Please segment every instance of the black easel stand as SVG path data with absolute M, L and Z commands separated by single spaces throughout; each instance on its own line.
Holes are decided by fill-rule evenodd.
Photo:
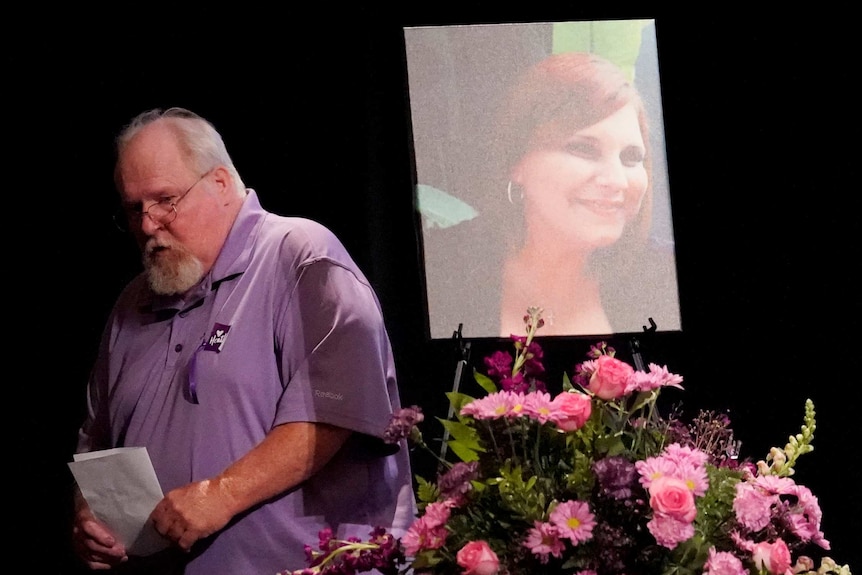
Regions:
M 641 341 L 636 337 L 632 337 L 629 341 L 629 347 L 636 369 L 640 371 L 646 371 L 641 349 Z M 645 333 L 650 334 L 654 334 L 657 329 L 657 325 L 651 316 L 648 320 L 650 327 L 642 326 Z
M 456 393 L 459 391 L 462 377 L 463 369 L 469 363 L 471 342 L 467 341 L 465 342 L 462 336 L 463 323 L 459 323 L 457 330 L 453 332 L 452 338 L 456 342 L 459 358 L 456 365 L 455 374 L 453 382 L 452 391 Z M 449 435 L 448 429 L 444 429 L 440 454 L 440 458 L 445 460 L 447 452 Z M 450 403 L 448 411 L 447 418 L 451 420 L 454 415 L 454 406 Z

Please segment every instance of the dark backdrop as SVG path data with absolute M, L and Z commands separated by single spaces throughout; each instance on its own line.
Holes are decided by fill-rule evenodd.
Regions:
M 402 25 L 656 17 L 684 331 L 640 337 L 646 358 L 685 376 L 685 406 L 728 410 L 745 454 L 758 458 L 800 429 L 805 397 L 814 399 L 818 416 L 815 451 L 801 459 L 796 479 L 814 490 L 824 510 L 823 526 L 836 559 L 860 570 L 857 441 L 858 238 L 858 105 L 856 95 L 857 28 L 852 19 L 827 11 L 782 15 L 640 12 L 608 14 L 575 7 L 503 9 L 465 1 L 456 9 L 395 10 L 357 4 L 333 14 L 323 5 L 306 14 L 149 15 L 134 25 L 116 15 L 44 14 L 8 19 L 1 52 L 5 98 L 5 216 L 10 264 L 5 272 L 8 404 L 7 507 L 8 559 L 29 561 L 36 573 L 72 574 L 66 543 L 68 468 L 83 405 L 85 381 L 103 322 L 116 293 L 139 267 L 133 245 L 113 231 L 112 137 L 126 120 L 144 108 L 181 105 L 203 114 L 221 130 L 243 176 L 270 210 L 321 220 L 341 237 L 378 290 L 392 338 L 404 402 L 422 404 L 428 414 L 444 417 L 457 356 L 455 343 L 425 339 L 421 266 L 411 196 L 412 176 Z M 582 356 L 592 340 L 549 338 L 544 341 L 553 383 Z M 473 360 L 509 344 L 493 340 L 472 341 Z M 611 342 L 624 351 L 630 338 L 621 336 Z

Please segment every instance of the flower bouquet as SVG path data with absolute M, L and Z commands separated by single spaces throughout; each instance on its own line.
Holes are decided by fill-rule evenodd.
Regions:
M 438 459 L 440 472 L 433 480 L 417 477 L 418 518 L 400 540 L 378 528 L 367 541 L 334 539 L 328 530 L 321 531 L 318 547 L 306 546 L 308 567 L 279 575 L 351 574 L 375 569 L 387 575 L 406 573 L 485 575 L 570 574 L 739 575 L 851 575 L 849 565 L 840 565 L 821 553 L 830 547 L 820 528 L 821 510 L 812 492 L 792 479 L 797 458 L 811 450 L 816 417 L 812 401 L 806 400 L 802 430 L 758 462 L 741 459 L 728 417 L 705 410 L 688 422 L 677 413 L 661 414 L 656 401 L 666 387 L 682 389 L 683 378 L 653 363 L 641 371 L 615 357 L 615 350 L 603 342 L 591 347 L 587 360 L 577 366 L 572 377 L 564 376 L 562 392 L 552 398 L 541 379 L 543 351 L 534 338 L 543 323 L 540 309 L 530 308 L 525 318 L 526 336 L 513 336 L 515 355 L 500 351 L 484 359 L 486 373 L 475 372 L 476 381 L 488 394 L 477 399 L 455 391 L 448 394 L 455 416 L 441 421 L 449 438 L 445 444 L 458 461 L 443 459 L 425 443 L 418 426 L 425 417 L 417 406 L 396 411 L 384 435 L 392 443 L 406 438 Z

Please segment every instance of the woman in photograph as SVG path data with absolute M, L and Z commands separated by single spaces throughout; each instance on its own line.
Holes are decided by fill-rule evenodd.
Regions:
M 442 229 L 426 229 L 426 272 L 432 333 L 463 325 L 466 337 L 505 337 L 524 334 L 524 316 L 528 307 L 543 307 L 545 323 L 541 335 L 590 336 L 642 331 L 652 317 L 661 330 L 680 330 L 679 305 L 672 234 L 667 222 L 658 234 L 653 228 L 653 156 L 645 103 L 631 79 L 617 64 L 591 52 L 563 52 L 542 58 L 521 73 L 502 91 L 487 119 L 488 130 L 475 125 L 473 134 L 485 137 L 470 153 L 456 159 L 457 173 L 469 175 L 449 188 L 464 198 L 469 192 L 476 215 L 468 221 Z
M 650 149 L 647 116 L 643 103 L 633 84 L 615 64 L 591 53 L 569 52 L 550 56 L 527 71 L 512 88 L 500 111 L 495 148 L 505 182 L 499 180 L 496 198 L 490 197 L 489 205 L 496 203 L 496 217 L 508 220 L 512 225 L 498 227 L 504 247 L 500 288 L 500 335 L 523 332 L 523 316 L 528 306 L 543 307 L 545 320 L 544 335 L 606 334 L 634 330 L 677 301 L 673 258 L 658 262 L 655 251 L 647 250 L 652 202 Z M 657 278 L 655 265 L 664 271 Z

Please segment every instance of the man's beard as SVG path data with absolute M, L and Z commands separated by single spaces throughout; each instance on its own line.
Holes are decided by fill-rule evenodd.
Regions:
M 197 284 L 204 276 L 203 264 L 181 244 L 171 240 L 158 240 L 152 237 L 145 245 L 142 259 L 148 283 L 152 291 L 161 295 L 183 294 Z

